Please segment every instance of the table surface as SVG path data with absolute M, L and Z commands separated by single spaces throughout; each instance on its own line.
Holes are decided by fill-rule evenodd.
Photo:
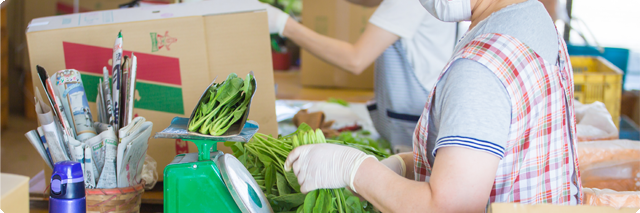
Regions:
M 374 90 L 365 90 L 345 89 L 310 87 L 303 87 L 300 82 L 300 72 L 297 70 L 291 70 L 287 71 L 274 71 L 274 81 L 277 86 L 276 99 L 303 100 L 311 100 L 318 101 L 327 100 L 330 98 L 335 98 L 344 100 L 348 102 L 364 103 L 374 98 Z M 163 196 L 162 183 L 160 182 L 151 190 L 146 191 L 142 196 L 143 209 L 142 207 L 141 212 L 147 212 L 144 208 L 144 204 L 157 204 L 161 205 L 163 202 Z M 44 201 L 42 194 L 31 194 L 31 201 Z M 32 206 L 31 212 L 47 212 L 44 209 Z

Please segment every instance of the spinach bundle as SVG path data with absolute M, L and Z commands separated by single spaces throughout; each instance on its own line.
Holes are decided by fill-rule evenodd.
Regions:
M 248 74 L 244 80 L 238 77 L 235 73 L 231 73 L 226 80 L 219 84 L 212 84 L 202 97 L 193 117 L 189 123 L 188 130 L 192 132 L 198 132 L 202 134 L 208 134 L 216 136 L 224 134 L 232 125 L 240 120 L 244 115 L 248 108 L 249 103 L 255 89 L 255 80 L 252 74 Z
M 331 212 L 348 213 L 373 212 L 373 207 L 366 202 L 362 202 L 347 189 L 320 189 L 312 191 L 305 195 L 300 192 L 300 186 L 295 175 L 291 172 L 284 172 L 284 163 L 288 155 L 295 147 L 307 144 L 322 143 L 335 143 L 350 146 L 375 156 L 380 159 L 388 157 L 388 154 L 377 150 L 369 146 L 361 144 L 352 144 L 346 142 L 326 139 L 319 129 L 314 131 L 307 125 L 303 123 L 293 134 L 277 139 L 267 135 L 257 133 L 249 143 L 228 142 L 224 145 L 231 147 L 235 156 L 242 162 L 260 186 L 270 202 L 271 206 L 275 212 L 302 212 L 306 213 L 315 212 Z
M 369 155 L 380 156 L 384 158 L 390 156 L 390 143 L 385 140 L 381 138 L 375 140 L 369 137 L 368 137 L 371 133 L 365 130 L 353 132 L 348 131 L 342 132 L 337 136 L 328 141 L 330 141 L 352 147 L 360 150 L 364 152 Z

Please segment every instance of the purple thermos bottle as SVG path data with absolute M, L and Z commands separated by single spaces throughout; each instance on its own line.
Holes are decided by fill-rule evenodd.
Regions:
M 83 171 L 80 163 L 69 161 L 62 161 L 55 164 L 53 172 L 51 177 L 49 211 L 51 213 L 86 213 L 86 204 Z

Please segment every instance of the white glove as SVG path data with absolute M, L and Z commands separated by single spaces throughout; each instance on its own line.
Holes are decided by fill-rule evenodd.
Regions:
M 380 162 L 393 171 L 397 174 L 402 175 L 400 176 L 405 177 L 406 173 L 406 166 L 404 160 L 398 155 L 393 155 L 381 161 Z
M 376 159 L 374 156 L 368 155 L 361 151 L 350 147 L 332 144 L 325 143 L 321 144 L 316 144 L 300 146 L 292 151 L 289 155 L 285 163 L 285 171 L 291 171 L 292 167 L 301 187 L 301 192 L 305 193 L 322 188 L 328 189 L 341 188 L 348 186 L 356 193 L 353 183 L 357 170 L 363 161 L 368 158 Z
M 289 17 L 290 16 L 281 10 L 271 5 L 266 3 L 261 4 L 265 5 L 268 17 L 269 32 L 272 33 L 277 33 L 281 36 L 283 36 L 282 33 L 284 30 L 287 21 Z

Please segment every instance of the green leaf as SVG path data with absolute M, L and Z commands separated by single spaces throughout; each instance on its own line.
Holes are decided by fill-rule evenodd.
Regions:
M 363 210 L 363 208 L 360 201 L 358 197 L 354 196 L 349 196 L 351 197 L 346 198 L 346 206 L 349 212 L 362 212 Z
M 315 133 L 315 137 L 316 139 L 315 143 L 326 143 L 326 141 L 323 133 L 320 129 L 316 129 Z
M 270 199 L 273 201 L 277 203 L 284 203 L 290 206 L 291 207 L 296 207 L 301 205 L 304 203 L 306 195 L 301 193 L 295 193 L 293 194 L 281 195 L 277 197 Z
M 297 131 L 295 131 L 299 134 L 302 134 L 309 131 L 313 131 L 313 130 L 308 124 L 304 123 L 303 123 L 299 125 Z
M 321 189 L 317 190 L 318 192 L 317 199 L 315 200 L 315 204 L 313 210 L 314 213 L 320 213 L 329 212 L 326 210 L 327 204 L 325 198 L 328 196 L 326 192 L 328 191 Z
M 236 78 L 227 79 L 224 84 L 219 90 L 218 88 L 218 93 L 216 98 L 215 100 L 221 103 L 225 103 L 236 97 L 242 87 L 243 81 L 241 78 L 237 78 L 237 75 Z M 236 75 L 233 72 L 232 75 Z
M 276 178 L 276 171 L 274 168 L 273 164 L 269 164 L 266 166 L 265 181 L 266 194 L 271 194 L 272 189 L 274 185 Z
M 316 190 L 309 192 L 306 196 L 304 202 L 304 213 L 312 213 L 315 205 L 316 205 L 316 199 L 318 195 L 318 191 L 320 190 Z
M 293 172 L 285 172 L 284 174 L 286 179 L 289 184 L 294 190 L 295 191 L 299 193 L 301 192 L 299 183 L 298 182 L 297 178 Z
M 278 192 L 280 196 L 290 194 L 291 192 L 291 191 L 287 182 L 287 181 L 283 175 L 278 172 L 276 172 L 276 183 L 278 191 Z
M 326 102 L 333 103 L 334 103 L 347 107 L 349 106 L 349 103 L 344 100 L 340 99 L 337 99 L 332 97 Z
M 293 135 L 292 138 L 292 146 L 295 148 L 299 146 L 300 146 L 300 142 L 297 135 Z
M 267 164 L 271 164 L 273 161 L 268 155 L 264 154 L 261 154 L 261 153 L 257 155 L 260 160 L 265 164 L 265 167 Z

